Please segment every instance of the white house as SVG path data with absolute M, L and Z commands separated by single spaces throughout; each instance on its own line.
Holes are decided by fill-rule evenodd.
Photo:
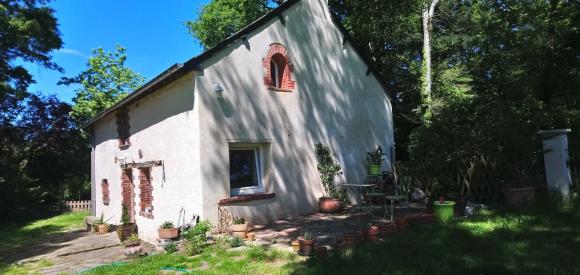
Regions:
M 119 223 L 123 203 L 128 206 L 131 217 L 137 224 L 141 238 L 153 242 L 156 238 L 158 225 L 168 220 L 177 223 L 180 216 L 188 220 L 197 215 L 216 224 L 220 205 L 234 216 L 242 216 L 255 223 L 264 223 L 277 219 L 315 212 L 323 189 L 316 167 L 315 142 L 331 146 L 343 169 L 342 181 L 361 184 L 367 173 L 365 154 L 380 145 L 386 149 L 394 146 L 391 102 L 383 84 L 370 65 L 349 40 L 347 33 L 329 11 L 326 0 L 290 0 L 216 46 L 182 64 L 174 65 L 115 105 L 86 123 L 93 136 L 91 167 L 93 214 L 105 217 L 111 223 Z M 389 170 L 392 150 L 385 150 L 388 155 L 384 168 Z

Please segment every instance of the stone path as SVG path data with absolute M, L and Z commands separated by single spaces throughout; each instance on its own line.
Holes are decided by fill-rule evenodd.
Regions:
M 368 223 L 383 222 L 387 222 L 390 220 L 381 217 L 385 214 L 383 208 L 373 211 L 374 215 L 370 215 L 364 212 L 357 212 L 352 209 L 347 209 L 341 213 L 331 214 L 317 213 L 309 215 L 279 220 L 273 223 L 265 225 L 255 225 L 251 228 L 256 240 L 250 243 L 257 245 L 272 246 L 283 249 L 291 250 L 291 242 L 301 236 L 307 231 L 312 232 L 317 244 L 325 246 L 332 250 L 340 241 L 344 233 L 361 230 L 367 227 Z M 399 204 L 395 209 L 395 215 L 397 218 L 404 217 L 411 217 L 419 213 L 423 213 L 427 211 L 426 207 L 422 204 Z
M 34 244 L 11 250 L 9 255 L 0 255 L 0 260 L 7 263 L 23 263 L 37 261 L 43 259 L 49 260 L 53 265 L 49 267 L 41 269 L 40 273 L 47 274 L 74 274 L 81 271 L 101 265 L 124 260 L 126 259 L 116 233 L 111 233 L 100 235 L 94 233 L 82 231 L 73 231 L 56 234 L 48 237 L 41 243 Z

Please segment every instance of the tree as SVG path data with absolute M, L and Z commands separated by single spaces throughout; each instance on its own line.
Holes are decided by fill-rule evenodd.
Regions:
M 44 97 L 36 95 L 30 95 L 19 106 L 19 117 L 13 121 L 14 127 L 2 135 L 2 146 L 0 146 L 0 166 L 2 170 L 0 177 L 0 185 L 5 192 L 0 192 L 0 201 L 5 202 L 5 207 L 0 208 L 0 215 L 10 220 L 24 213 L 29 214 L 40 211 L 67 199 L 90 199 L 89 176 L 90 151 L 70 115 L 71 105 L 60 101 L 54 96 Z
M 54 16 L 54 10 L 44 6 L 48 1 L 40 0 L 14 1 L 0 0 L 0 35 L 1 39 L 0 46 L 0 126 L 5 127 L 10 127 L 10 123 L 17 115 L 17 104 L 27 96 L 26 88 L 34 81 L 26 69 L 20 65 L 16 65 L 14 61 L 18 59 L 38 64 L 49 69 L 62 70 L 51 60 L 50 51 L 62 48 L 62 42 L 58 28 L 57 20 Z
M 202 7 L 197 19 L 192 21 L 187 21 L 185 24 L 190 34 L 198 39 L 201 44 L 206 49 L 214 46 L 221 41 L 227 38 L 268 12 L 274 3 L 273 1 L 263 0 L 214 0 Z
M 125 53 L 126 49 L 117 44 L 115 53 L 106 52 L 101 48 L 92 51 L 93 56 L 89 58 L 87 65 L 87 69 L 76 76 L 71 78 L 62 78 L 59 84 L 69 85 L 74 84 L 78 84 L 82 87 L 76 90 L 76 95 L 73 99 L 72 115 L 78 123 L 82 123 L 95 116 L 120 100 L 126 96 L 132 91 L 140 87 L 144 83 L 144 78 L 130 69 L 125 64 L 127 57 Z
M 433 18 L 435 14 L 435 9 L 439 0 L 431 0 L 430 4 L 426 2 L 422 10 L 422 19 L 423 41 L 422 64 L 422 98 L 423 104 L 426 108 L 426 118 L 428 119 L 431 113 L 430 109 L 432 89 L 432 74 L 431 53 L 432 49 L 431 44 L 431 40 L 433 28 L 432 24 Z
M 410 133 L 418 126 L 421 120 L 418 109 L 421 102 L 420 85 L 422 36 L 421 35 L 421 18 L 422 0 L 392 1 L 329 0 L 331 10 L 341 21 L 353 38 L 352 40 L 369 58 L 383 79 L 389 91 L 394 95 L 393 102 L 395 133 L 395 139 L 397 143 L 397 159 L 407 159 Z

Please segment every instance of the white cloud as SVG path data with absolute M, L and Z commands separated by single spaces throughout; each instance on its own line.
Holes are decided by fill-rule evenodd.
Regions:
M 57 50 L 56 53 L 59 53 L 67 55 L 71 55 L 80 57 L 84 58 L 88 58 L 89 56 L 84 54 L 81 52 L 75 49 L 65 48 L 64 48 Z

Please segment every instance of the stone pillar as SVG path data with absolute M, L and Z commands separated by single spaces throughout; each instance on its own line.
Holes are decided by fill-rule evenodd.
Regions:
M 555 192 L 560 195 L 566 202 L 570 196 L 571 177 L 570 173 L 567 134 L 572 130 L 568 129 L 554 129 L 552 130 L 543 130 L 538 133 L 542 138 L 547 189 L 551 192 Z

